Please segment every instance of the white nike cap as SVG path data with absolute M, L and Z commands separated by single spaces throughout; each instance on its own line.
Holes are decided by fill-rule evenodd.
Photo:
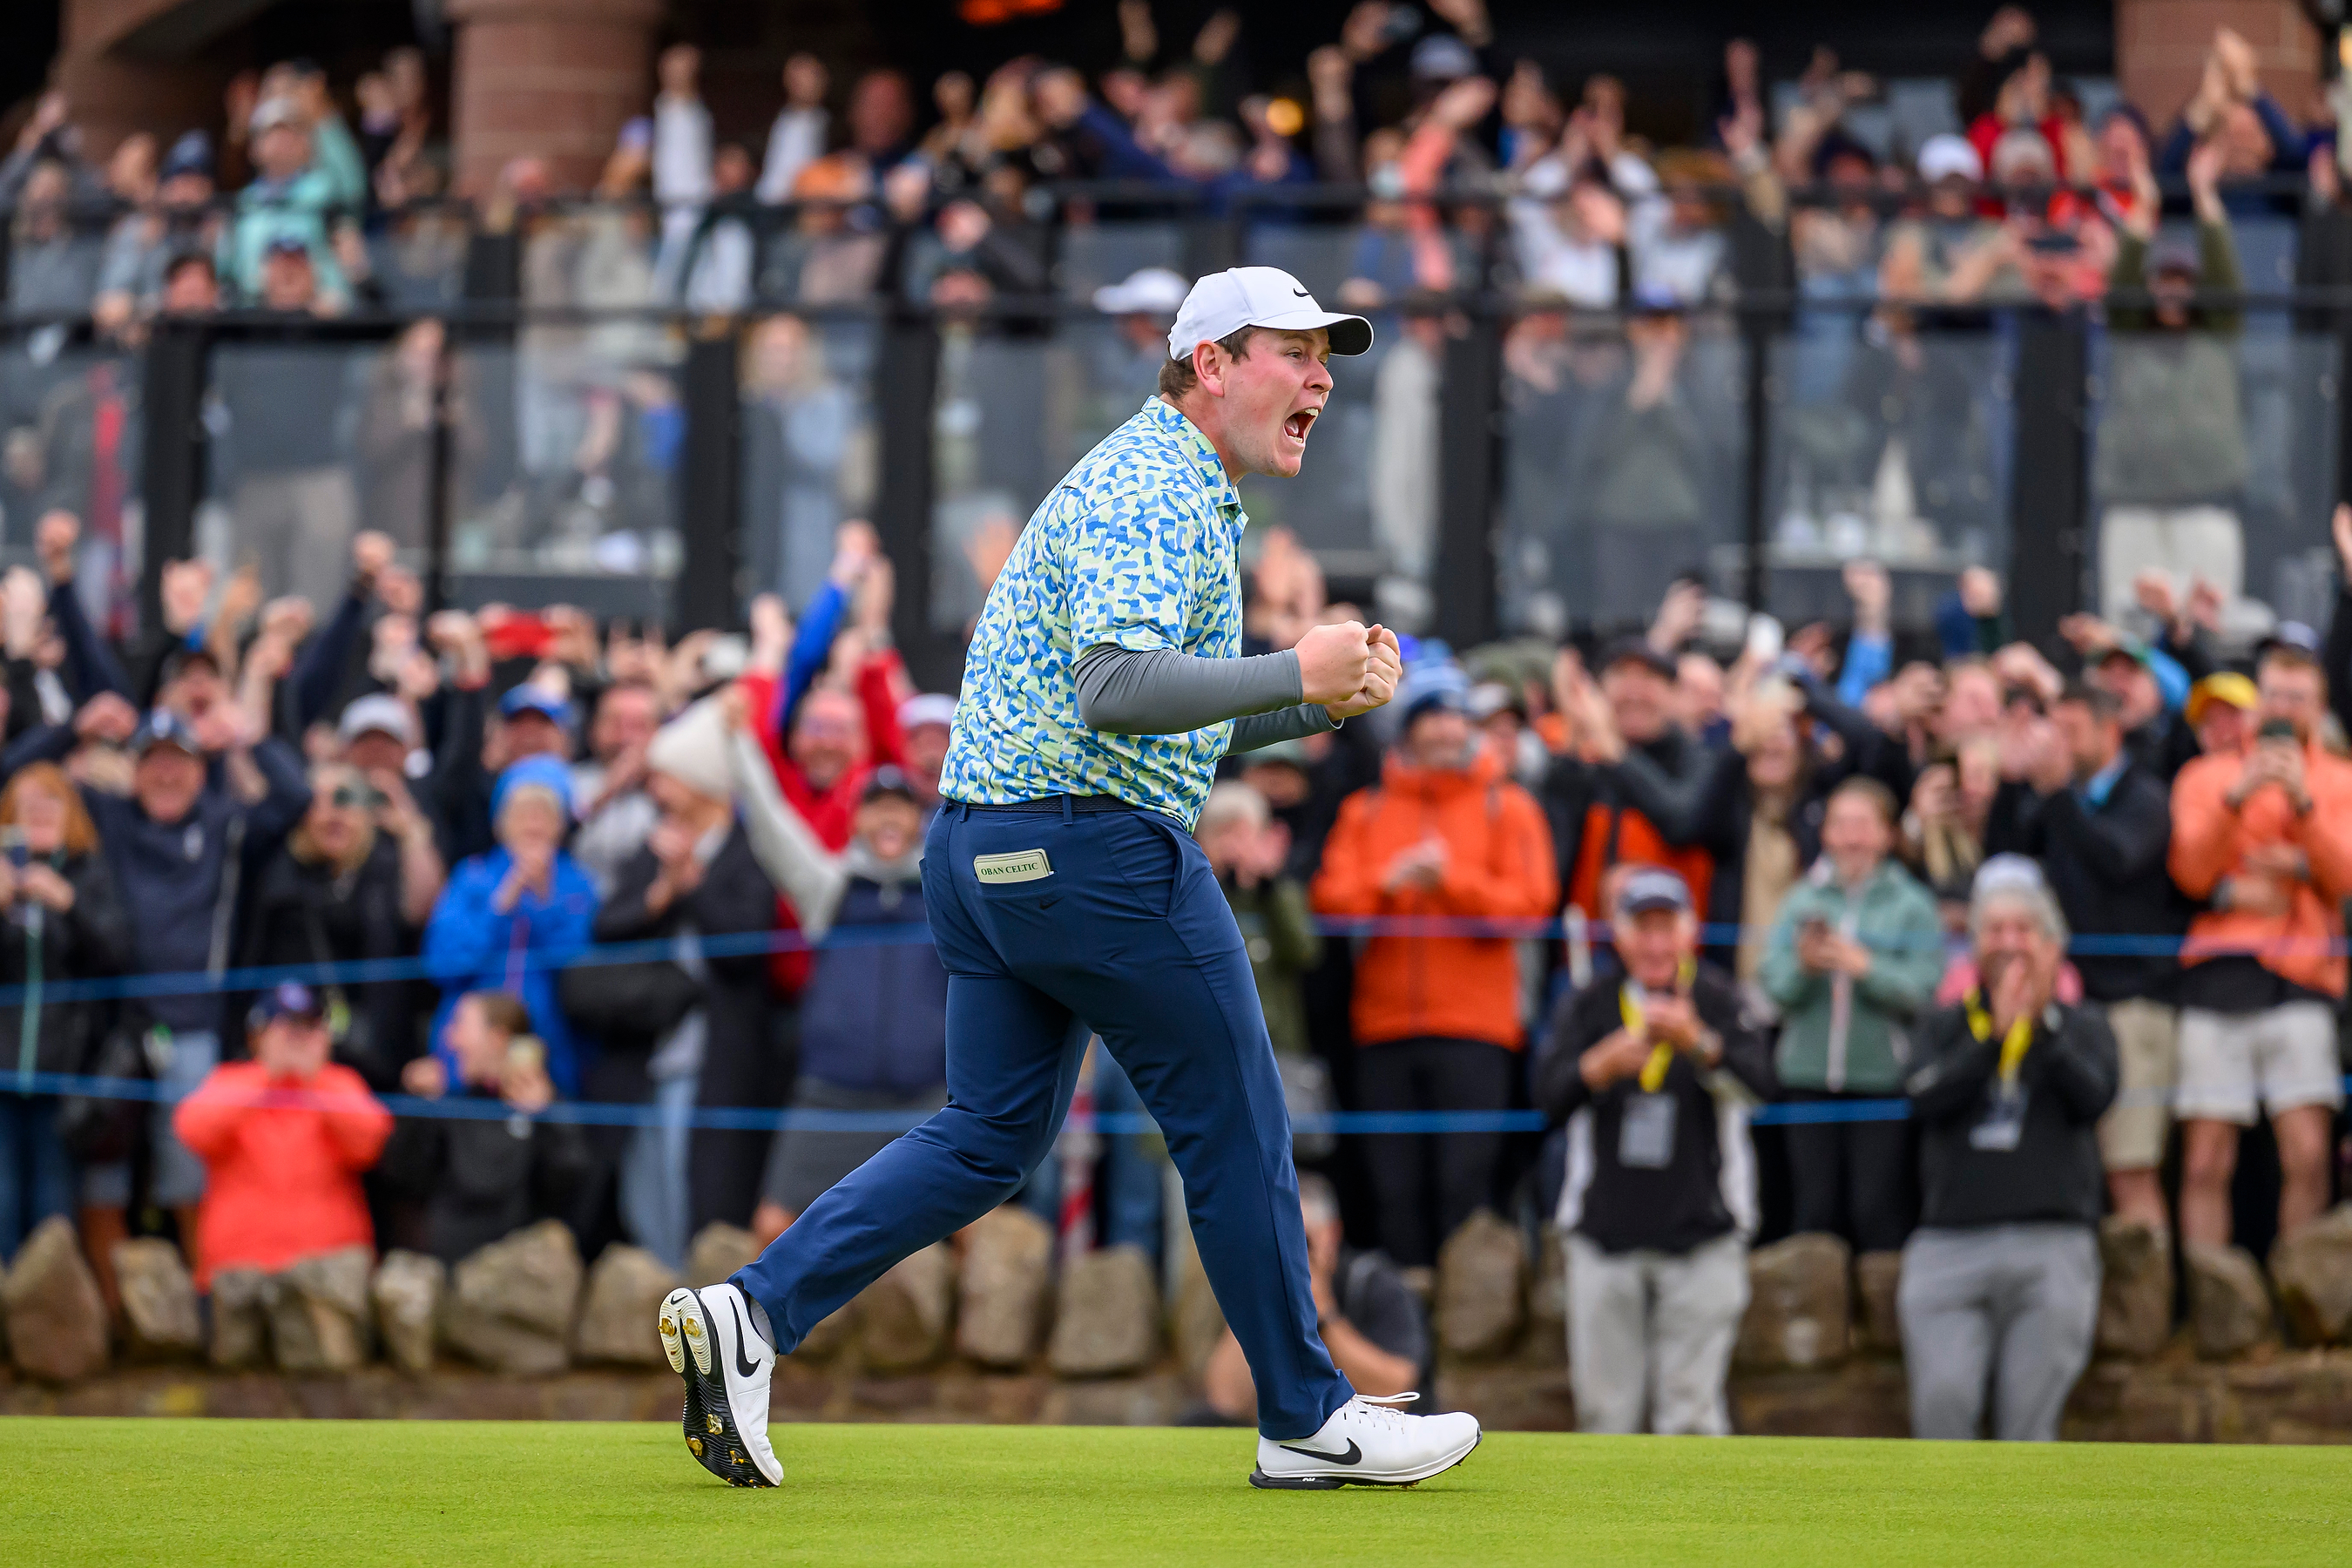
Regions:
M 1331 353 L 1345 355 L 1362 354 L 1373 344 L 1373 328 L 1362 316 L 1326 311 L 1291 274 L 1273 267 L 1241 267 L 1202 277 L 1192 285 L 1178 313 L 1169 337 L 1171 360 L 1188 359 L 1198 343 L 1221 340 L 1247 326 L 1294 331 L 1328 328 Z

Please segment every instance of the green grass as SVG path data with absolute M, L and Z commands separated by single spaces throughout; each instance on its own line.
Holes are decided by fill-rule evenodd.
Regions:
M 0 1563 L 620 1563 L 667 1568 L 709 1563 L 934 1562 L 955 1564 L 1245 1565 L 1621 1563 L 1960 1564 L 2000 1568 L 2036 1563 L 2344 1563 L 2352 1560 L 2352 1453 L 2315 1448 L 1958 1446 L 1804 1439 L 1670 1440 L 1496 1434 L 1464 1468 L 1411 1491 L 1260 1492 L 1248 1488 L 1249 1436 L 1234 1431 L 794 1425 L 779 1431 L 787 1487 L 758 1493 L 728 1489 L 692 1464 L 673 1425 L 117 1420 L 0 1419 Z

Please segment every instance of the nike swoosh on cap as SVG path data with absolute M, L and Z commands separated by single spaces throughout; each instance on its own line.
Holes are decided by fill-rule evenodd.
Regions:
M 745 1347 L 751 1332 L 744 1318 L 740 1303 L 730 1299 L 730 1310 L 738 1325 L 739 1339 L 735 1350 L 735 1369 L 740 1375 L 747 1379 L 756 1378 L 759 1371 L 757 1364 L 747 1356 Z
M 1362 1457 L 1360 1446 L 1351 1438 L 1344 1453 L 1330 1453 L 1292 1444 L 1277 1444 L 1276 1446 L 1296 1453 L 1346 1466 L 1352 1466 L 1360 1463 Z
M 1296 296 L 1303 299 L 1311 297 L 1308 291 L 1303 289 L 1294 289 L 1293 292 Z

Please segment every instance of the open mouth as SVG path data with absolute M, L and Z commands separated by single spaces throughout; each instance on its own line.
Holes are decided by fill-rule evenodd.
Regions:
M 1285 434 L 1292 439 L 1303 445 L 1313 424 L 1319 415 L 1319 408 L 1307 408 L 1294 413 L 1284 422 L 1283 428 Z

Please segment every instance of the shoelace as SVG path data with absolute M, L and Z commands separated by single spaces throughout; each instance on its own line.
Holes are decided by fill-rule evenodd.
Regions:
M 1355 1412 L 1357 1419 L 1402 1433 L 1405 1430 L 1404 1422 L 1409 1418 L 1397 1407 L 1417 1400 L 1420 1396 L 1416 1391 L 1383 1396 L 1356 1394 L 1353 1403 L 1360 1408 Z

